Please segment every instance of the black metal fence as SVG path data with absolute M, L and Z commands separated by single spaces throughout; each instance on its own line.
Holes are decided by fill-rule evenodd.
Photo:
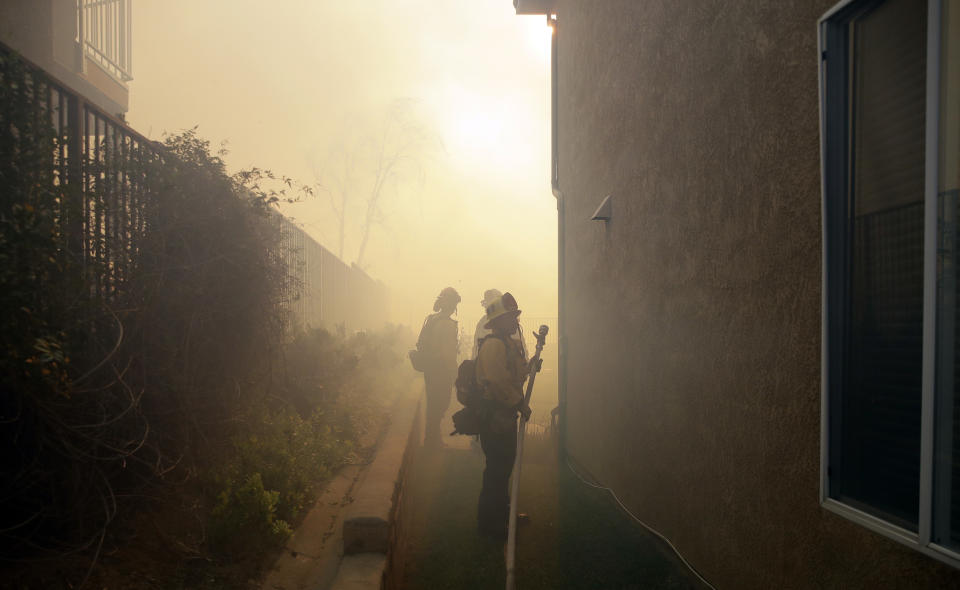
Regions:
M 346 264 L 327 249 L 315 241 L 287 219 L 282 218 L 281 225 L 288 269 L 294 276 L 295 280 L 291 282 L 298 291 L 287 301 L 294 320 L 299 327 L 333 327 L 341 323 L 350 330 L 375 328 L 386 323 L 389 313 L 387 288 L 381 283 L 373 279 L 356 266 Z
M 48 118 L 51 135 L 41 132 L 38 124 L 30 127 L 36 137 L 19 137 L 21 142 L 53 142 L 50 147 L 53 183 L 60 189 L 58 202 L 45 204 L 57 208 L 59 230 L 67 252 L 82 263 L 95 295 L 109 299 L 125 278 L 138 254 L 141 238 L 147 232 L 151 197 L 147 163 L 162 158 L 162 148 L 134 131 L 121 121 L 103 112 L 36 67 L 26 63 L 1 45 L 0 54 L 3 58 L 2 83 L 18 91 L 20 100 L 31 102 L 37 119 Z
M 158 165 L 163 165 L 165 146 L 141 135 L 121 120 L 102 111 L 37 67 L 27 63 L 0 43 L 4 66 L 0 74 L 0 83 L 18 85 L 24 99 L 32 102 L 36 118 L 48 117 L 53 134 L 51 152 L 54 184 L 63 188 L 59 202 L 47 204 L 57 208 L 58 222 L 65 252 L 81 262 L 93 295 L 108 301 L 116 295 L 135 267 L 144 242 L 157 218 L 157 199 L 162 198 L 150 173 Z M 341 323 L 348 329 L 373 328 L 385 322 L 388 312 L 387 289 L 358 268 L 346 264 L 292 223 L 280 216 L 281 252 L 293 277 L 283 299 L 297 325 L 331 327 Z M 22 141 L 47 141 L 47 138 L 22 138 Z

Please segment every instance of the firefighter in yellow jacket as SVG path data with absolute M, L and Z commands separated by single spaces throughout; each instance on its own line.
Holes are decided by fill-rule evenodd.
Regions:
M 489 418 L 481 428 L 480 439 L 486 462 L 478 505 L 478 526 L 481 534 L 500 540 L 506 539 L 509 513 L 509 497 L 508 484 L 515 458 L 517 438 L 517 415 L 519 411 L 528 417 L 530 411 L 523 403 L 523 385 L 528 372 L 526 356 L 521 340 L 511 338 L 519 329 L 518 317 L 521 312 L 514 297 L 506 292 L 487 307 L 485 327 L 492 330 L 492 334 L 483 340 L 477 356 L 476 375 L 490 408 Z

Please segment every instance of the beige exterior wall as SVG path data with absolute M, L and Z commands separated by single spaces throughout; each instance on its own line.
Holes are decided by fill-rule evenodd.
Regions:
M 0 0 L 0 40 L 18 51 L 29 59 L 38 63 L 42 60 L 52 61 L 52 0 Z
M 567 342 L 567 448 L 573 460 L 614 491 L 642 519 L 664 534 L 717 588 L 960 588 L 960 572 L 826 511 L 819 506 L 821 246 L 817 21 L 835 0 L 643 0 L 558 1 L 559 127 L 559 182 L 564 201 L 562 293 Z M 606 195 L 612 195 L 612 220 L 606 224 L 588 219 Z
M 126 83 L 121 82 L 106 72 L 92 60 L 85 57 L 85 71 L 81 72 L 78 63 L 79 48 L 77 43 L 76 0 L 0 0 L 0 41 L 12 48 L 110 115 L 121 115 L 127 112 L 129 91 Z

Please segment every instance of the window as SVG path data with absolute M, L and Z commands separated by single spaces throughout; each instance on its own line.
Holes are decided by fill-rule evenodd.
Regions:
M 823 178 L 824 251 L 822 504 L 827 508 L 960 568 L 960 351 L 956 345 L 960 316 L 957 312 L 957 235 L 960 205 L 960 0 L 847 0 L 828 12 L 820 21 L 821 77 L 821 138 Z

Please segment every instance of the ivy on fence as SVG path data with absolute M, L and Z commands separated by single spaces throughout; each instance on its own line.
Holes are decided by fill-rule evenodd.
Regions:
M 286 193 L 264 188 L 265 170 L 228 176 L 221 156 L 193 130 L 169 137 L 159 147 L 105 116 L 78 108 L 70 94 L 11 54 L 0 51 L 0 339 L 5 353 L 0 361 L 0 498 L 0 551 L 9 561 L 82 554 L 94 565 L 116 522 L 140 502 L 163 501 L 172 488 L 193 482 L 208 492 L 209 542 L 236 558 L 243 553 L 226 542 L 254 508 L 274 541 L 290 531 L 287 524 L 305 504 L 314 479 L 330 472 L 351 449 L 363 396 L 347 396 L 336 381 L 359 367 L 352 353 L 335 352 L 327 363 L 304 359 L 303 367 L 334 366 L 339 354 L 346 362 L 311 385 L 309 377 L 285 370 L 286 301 L 297 286 L 279 253 L 282 231 L 271 206 Z M 324 356 L 325 332 L 312 331 L 312 351 Z M 86 125 L 66 115 L 64 109 L 85 116 Z M 376 346 L 394 347 L 396 338 Z

